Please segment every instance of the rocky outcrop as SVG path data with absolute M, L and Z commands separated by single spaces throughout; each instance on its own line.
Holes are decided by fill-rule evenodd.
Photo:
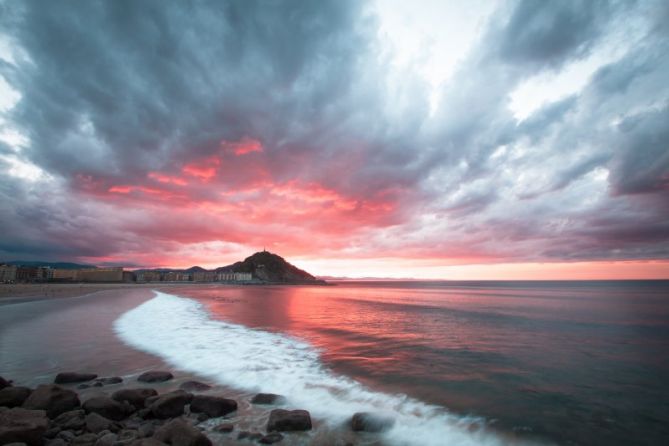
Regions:
M 237 410 L 237 401 L 216 396 L 204 395 L 195 395 L 190 404 L 190 411 L 196 413 L 203 413 L 210 417 L 220 417 Z
M 137 380 L 141 382 L 151 383 L 162 382 L 167 381 L 173 379 L 173 375 L 171 372 L 163 371 L 149 371 L 140 375 Z
M 78 383 L 90 381 L 97 378 L 98 374 L 86 373 L 68 372 L 64 372 L 57 375 L 54 381 L 55 384 L 63 384 Z
M 62 430 L 80 430 L 86 425 L 85 418 L 85 411 L 79 409 L 62 413 L 57 417 L 53 420 L 53 424 Z
M 6 380 L 6 379 L 1 376 L 0 377 L 0 390 L 11 386 L 11 381 Z
M 10 386 L 4 388 L 0 390 L 0 407 L 18 407 L 22 405 L 32 392 L 32 389 L 26 387 L 18 386 L 14 387 Z
M 129 389 L 120 389 L 112 394 L 112 399 L 113 399 L 119 402 L 127 402 L 137 409 L 145 407 L 145 402 L 147 398 L 157 396 L 158 392 L 154 389 L 150 388 L 131 388 Z
M 54 418 L 63 413 L 77 408 L 81 405 L 77 394 L 69 389 L 65 389 L 55 384 L 39 385 L 23 403 L 22 407 L 26 409 L 37 410 L 45 410 L 49 418 Z
M 49 425 L 49 421 L 44 410 L 31 410 L 20 408 L 13 408 L 0 410 L 0 444 L 4 445 L 14 443 L 23 443 L 30 446 L 37 446 L 43 444 L 43 436 Z
M 291 264 L 281 257 L 275 254 L 265 251 L 254 253 L 243 261 L 224 267 L 216 269 L 216 272 L 241 272 L 252 273 L 253 277 L 264 282 L 275 283 L 297 283 L 324 284 L 325 282 L 302 270 Z
M 176 419 L 169 422 L 157 430 L 153 437 L 156 440 L 175 446 L 211 446 L 212 444 L 210 440 L 203 434 L 199 430 L 180 419 Z
M 312 426 L 310 415 L 308 411 L 304 410 L 293 410 L 275 409 L 271 411 L 267 427 L 267 432 L 278 431 L 303 431 L 310 430 Z
M 360 432 L 371 432 L 376 433 L 385 431 L 389 429 L 393 426 L 395 421 L 392 417 L 366 412 L 360 412 L 354 414 L 351 420 L 351 427 L 353 431 Z

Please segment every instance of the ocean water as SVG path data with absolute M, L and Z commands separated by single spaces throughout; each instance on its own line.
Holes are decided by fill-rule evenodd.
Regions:
M 341 282 L 325 287 L 295 286 L 238 287 L 213 285 L 112 292 L 105 298 L 64 299 L 60 302 L 38 302 L 0 307 L 0 376 L 34 376 L 28 383 L 44 381 L 59 369 L 90 366 L 127 374 L 153 367 L 167 366 L 249 394 L 258 391 L 286 394 L 289 406 L 307 409 L 320 420 L 319 429 L 344 430 L 353 412 L 370 410 L 395 418 L 395 426 L 385 434 L 354 437 L 359 444 L 408 445 L 499 445 L 506 444 L 625 445 L 666 444 L 669 433 L 669 281 L 606 282 Z M 301 444 L 309 444 L 313 438 L 306 436 Z

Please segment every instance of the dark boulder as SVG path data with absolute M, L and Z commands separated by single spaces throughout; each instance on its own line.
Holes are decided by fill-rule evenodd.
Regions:
M 17 386 L 15 387 L 6 387 L 0 390 L 0 407 L 18 407 L 22 405 L 31 393 L 32 389 L 25 387 Z
M 159 396 L 155 401 L 151 402 L 150 409 L 152 414 L 157 418 L 161 418 L 163 419 L 176 417 L 182 415 L 185 407 L 193 398 L 192 394 L 179 390 Z
M 137 381 L 150 383 L 167 381 L 172 379 L 173 377 L 172 373 L 165 371 L 149 371 L 140 375 L 137 379 Z
M 83 407 L 87 413 L 95 413 L 109 419 L 117 421 L 123 420 L 129 413 L 128 406 L 125 405 L 107 396 L 96 396 L 84 402 Z
M 366 412 L 360 412 L 354 414 L 351 420 L 351 427 L 353 431 L 360 432 L 371 432 L 376 433 L 385 431 L 389 429 L 393 426 L 395 421 L 392 417 Z
M 175 419 L 160 427 L 155 433 L 153 438 L 159 441 L 175 446 L 211 446 L 212 444 L 208 438 L 196 428 L 179 419 Z
M 98 374 L 86 373 L 64 372 L 59 374 L 55 377 L 54 384 L 63 384 L 78 383 L 90 381 L 97 378 Z
M 267 427 L 267 432 L 278 431 L 303 431 L 310 430 L 312 426 L 310 415 L 308 411 L 304 410 L 293 410 L 275 409 L 271 411 Z
M 220 417 L 237 410 L 237 403 L 235 400 L 209 395 L 195 395 L 191 401 L 190 408 L 191 412 L 198 413 L 203 413 L 210 417 Z
M 1 376 L 0 377 L 0 389 L 3 389 L 12 385 L 12 382 L 9 380 L 7 380 Z
M 98 434 L 103 431 L 107 431 L 116 432 L 120 429 L 119 425 L 113 421 L 95 412 L 91 412 L 85 416 L 85 425 L 87 430 L 94 433 Z
M 259 393 L 252 398 L 251 401 L 252 404 L 267 405 L 277 404 L 281 404 L 286 401 L 283 396 L 275 394 L 267 393 Z
M 63 413 L 78 408 L 80 404 L 79 398 L 75 392 L 53 384 L 39 385 L 23 403 L 22 407 L 26 409 L 37 410 L 45 410 L 49 418 L 54 418 Z
M 133 406 L 138 409 L 145 407 L 145 403 L 146 399 L 150 397 L 157 396 L 158 392 L 154 389 L 148 388 L 136 388 L 132 389 L 122 389 L 117 391 L 112 394 L 112 399 L 113 399 L 119 402 L 127 402 Z
M 130 446 L 167 446 L 167 443 L 165 443 L 154 438 L 142 438 L 144 439 L 137 440 L 131 443 Z
M 188 392 L 197 391 L 203 391 L 210 390 L 212 387 L 208 384 L 196 381 L 187 381 L 183 383 L 178 387 L 181 389 Z
M 44 444 L 42 438 L 48 427 L 49 421 L 46 416 L 46 412 L 42 410 L 29 410 L 21 408 L 13 408 L 0 411 L 0 444 L 4 445 L 15 442 L 24 443 L 31 446 L 35 446 Z
M 278 432 L 273 432 L 266 435 L 259 440 L 259 443 L 264 444 L 273 444 L 279 442 L 283 440 L 283 435 Z
M 57 426 L 62 430 L 80 430 L 84 428 L 85 424 L 85 411 L 79 409 L 62 413 L 57 417 L 53 420 L 53 424 Z

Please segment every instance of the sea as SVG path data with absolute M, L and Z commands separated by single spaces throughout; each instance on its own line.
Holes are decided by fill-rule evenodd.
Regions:
M 241 396 L 265 391 L 286 396 L 287 406 L 309 410 L 321 432 L 300 437 L 300 444 L 329 444 L 325 433 L 349 432 L 350 417 L 357 412 L 371 412 L 395 420 L 385 433 L 331 436 L 364 445 L 669 445 L 669 281 L 359 281 L 339 281 L 327 286 L 247 286 L 201 285 L 104 291 L 89 296 L 0 305 L 0 375 L 28 385 L 50 381 L 58 370 L 88 370 L 130 376 L 160 366 L 219 385 Z

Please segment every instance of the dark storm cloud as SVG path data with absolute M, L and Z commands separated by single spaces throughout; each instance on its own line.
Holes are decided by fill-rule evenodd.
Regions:
M 557 68 L 567 60 L 585 55 L 597 41 L 604 29 L 612 8 L 612 3 L 607 1 L 587 0 L 568 0 L 553 2 L 545 2 L 534 0 L 522 0 L 515 8 L 508 22 L 499 35 L 498 51 L 501 58 L 510 63 L 545 65 Z

